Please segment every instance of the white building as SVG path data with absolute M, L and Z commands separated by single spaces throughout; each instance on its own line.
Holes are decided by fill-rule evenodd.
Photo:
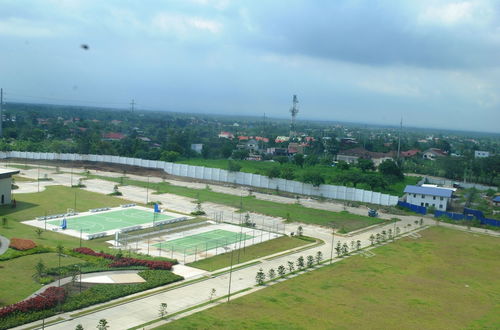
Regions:
M 486 158 L 490 156 L 490 153 L 487 151 L 483 151 L 475 150 L 474 155 L 475 158 Z
M 12 175 L 17 174 L 21 171 L 20 170 L 0 169 L 0 205 L 9 204 L 11 203 L 11 198 L 12 192 L 11 194 L 12 184 Z
M 419 186 L 407 185 L 404 191 L 407 195 L 406 201 L 411 204 L 420 206 L 429 207 L 433 207 L 437 210 L 445 211 L 452 196 L 453 190 L 445 188 L 435 187 L 423 187 Z
M 195 151 L 196 153 L 201 154 L 203 148 L 203 144 L 191 144 L 191 150 Z

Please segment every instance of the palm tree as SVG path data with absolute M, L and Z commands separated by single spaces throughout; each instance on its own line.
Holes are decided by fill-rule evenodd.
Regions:
M 374 245 L 375 237 L 372 233 L 369 238 L 369 239 L 371 243 L 371 245 Z
M 289 272 L 293 272 L 295 268 L 294 265 L 295 264 L 291 261 L 288 261 L 288 266 Z

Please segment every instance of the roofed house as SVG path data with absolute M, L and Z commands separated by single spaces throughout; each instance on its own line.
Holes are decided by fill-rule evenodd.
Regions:
M 407 158 L 412 157 L 420 153 L 420 150 L 416 149 L 410 149 L 412 150 L 403 151 L 402 150 L 401 155 L 403 158 Z
M 431 148 L 427 150 L 426 150 L 423 155 L 423 159 L 435 160 L 436 158 L 441 157 L 445 157 L 449 155 L 444 151 L 440 149 L 435 148 Z
M 389 152 L 390 153 L 372 152 L 367 150 L 363 148 L 354 148 L 347 150 L 341 151 L 337 156 L 337 161 L 344 161 L 348 163 L 356 163 L 359 158 L 372 160 L 375 166 L 379 165 L 385 160 L 393 158 L 393 153 Z
M 426 187 L 410 185 L 407 185 L 404 191 L 407 195 L 406 197 L 406 201 L 411 204 L 420 206 L 429 207 L 433 207 L 437 210 L 445 211 L 451 199 L 453 193 L 452 189 L 443 188 L 439 187 Z
M 232 133 L 223 131 L 217 136 L 220 138 L 233 139 L 234 137 L 234 135 Z
M 109 133 L 105 133 L 103 136 L 103 140 L 112 141 L 118 141 L 124 139 L 126 136 L 124 134 L 120 133 L 111 132 Z
M 499 206 L 500 204 L 500 195 L 496 195 L 498 196 L 494 196 L 492 199 L 492 203 L 493 202 L 495 206 Z

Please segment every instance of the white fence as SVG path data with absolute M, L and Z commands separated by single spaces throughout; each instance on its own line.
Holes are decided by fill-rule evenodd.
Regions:
M 0 152 L 0 159 L 9 158 L 20 158 L 38 160 L 54 160 L 77 161 L 101 162 L 137 166 L 148 168 L 161 169 L 169 174 L 178 176 L 250 186 L 269 189 L 274 189 L 297 194 L 322 197 L 334 199 L 364 202 L 381 205 L 396 205 L 399 197 L 386 194 L 343 186 L 327 185 L 322 185 L 315 187 L 310 184 L 294 181 L 269 177 L 255 174 L 240 172 L 232 172 L 221 169 L 158 161 L 107 155 L 89 155 L 71 154 L 10 151 L 8 152 Z

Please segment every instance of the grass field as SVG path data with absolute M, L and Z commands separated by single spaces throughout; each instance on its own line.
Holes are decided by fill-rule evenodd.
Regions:
M 58 267 L 58 257 L 56 253 L 44 253 L 42 254 L 30 255 L 6 261 L 0 262 L 0 272 L 1 276 L 0 285 L 0 306 L 17 302 L 25 298 L 43 286 L 36 282 L 33 278 L 36 263 L 40 260 L 44 263 L 47 268 Z M 61 266 L 79 263 L 83 262 L 83 260 L 69 256 L 65 256 L 61 258 Z
M 174 219 L 174 217 L 159 213 L 155 213 L 133 208 L 125 208 L 127 209 L 122 209 L 76 217 L 67 219 L 67 228 L 78 231 L 82 230 L 83 232 L 92 234 L 95 233 L 129 227 L 153 222 L 153 216 L 155 221 Z M 48 221 L 49 224 L 59 226 L 61 219 Z
M 250 246 L 243 249 L 235 250 L 233 256 L 233 263 L 236 264 L 245 262 L 276 253 L 298 247 L 311 243 L 311 242 L 294 237 L 283 236 L 281 237 Z M 226 253 L 204 259 L 186 265 L 205 270 L 212 271 L 230 266 L 231 262 L 231 253 Z
M 473 329 L 500 329 L 500 290 L 499 239 L 491 237 L 457 231 L 440 227 L 434 227 L 420 233 L 424 237 L 418 240 L 406 239 L 375 249 L 376 256 L 368 259 L 358 256 L 351 257 L 341 262 L 299 276 L 257 292 L 165 325 L 157 329 L 232 329 L 236 328 L 253 329 Z
M 14 209 L 7 205 L 0 207 L 0 217 L 6 217 L 8 222 L 6 227 L 0 227 L 2 235 L 9 238 L 15 237 L 31 239 L 40 245 L 51 246 L 56 247 L 59 243 L 68 248 L 79 246 L 79 240 L 70 236 L 50 231 L 45 231 L 39 239 L 34 227 L 19 223 L 22 221 L 29 220 L 47 214 L 58 214 L 66 212 L 68 208 L 74 208 L 76 193 L 76 211 L 88 211 L 88 209 L 93 208 L 118 206 L 130 202 L 123 199 L 91 192 L 76 188 L 72 188 L 61 186 L 48 186 L 45 190 L 39 193 L 21 194 L 15 194 L 15 198 L 18 206 Z M 106 248 L 110 245 L 104 242 L 110 238 L 100 238 L 85 242 L 85 246 L 98 250 Z
M 195 189 L 172 185 L 165 182 L 158 183 L 149 183 L 149 189 L 154 190 L 158 193 L 170 193 L 191 198 L 198 199 L 202 202 L 211 202 L 239 208 L 242 201 L 243 211 L 254 212 L 284 218 L 289 218 L 291 222 L 299 222 L 323 225 L 324 226 L 334 226 L 339 229 L 343 228 L 345 232 L 351 231 L 375 224 L 385 222 L 382 219 L 352 214 L 345 212 L 334 212 L 318 209 L 308 208 L 298 204 L 284 204 L 268 201 L 258 199 L 253 196 L 248 196 L 242 197 L 228 194 L 220 193 L 205 189 Z M 123 183 L 127 185 L 132 185 L 142 187 L 148 187 L 147 182 L 124 178 Z M 122 178 L 115 178 L 93 175 L 92 177 L 120 183 Z
M 229 231 L 225 230 L 218 229 L 192 235 L 160 243 L 154 244 L 155 247 L 159 247 L 166 251 L 181 252 L 190 255 L 202 251 L 214 249 L 238 242 L 241 240 L 247 240 L 252 238 L 254 236 L 247 235 L 243 233 Z

